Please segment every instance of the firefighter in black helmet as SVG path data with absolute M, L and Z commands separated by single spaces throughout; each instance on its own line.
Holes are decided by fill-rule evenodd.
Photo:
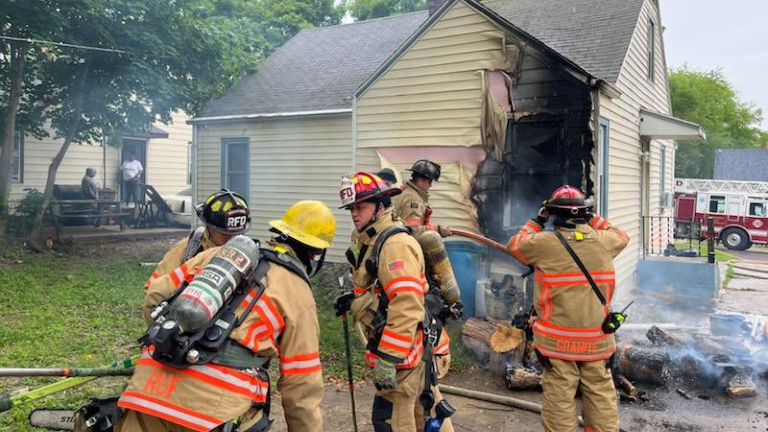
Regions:
M 209 195 L 206 200 L 195 205 L 195 210 L 198 217 L 205 225 L 196 229 L 186 238 L 173 245 L 163 258 L 149 280 L 168 274 L 199 253 L 210 248 L 224 245 L 228 240 L 237 235 L 246 233 L 250 227 L 250 217 L 247 201 L 240 195 L 223 188 L 222 190 Z
M 401 187 L 403 193 L 392 200 L 397 215 L 409 226 L 422 229 L 427 229 L 438 232 L 443 238 L 451 235 L 450 228 L 443 226 L 434 226 L 430 224 L 432 210 L 429 204 L 429 190 L 434 182 L 439 180 L 441 172 L 441 166 L 434 162 L 424 159 L 416 161 L 409 170 L 412 174 L 411 179 L 406 181 Z

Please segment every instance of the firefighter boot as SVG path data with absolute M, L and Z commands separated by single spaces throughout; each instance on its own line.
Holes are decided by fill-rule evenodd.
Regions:
M 423 388 L 425 367 L 423 361 L 411 369 L 397 371 L 397 378 L 398 385 L 396 389 L 381 390 L 376 393 L 374 400 L 372 417 L 374 432 L 405 432 L 422 431 L 424 427 L 423 410 L 418 400 Z M 450 419 L 446 419 L 441 428 L 441 432 L 454 432 Z M 435 386 L 433 390 L 436 402 L 442 399 L 439 390 Z

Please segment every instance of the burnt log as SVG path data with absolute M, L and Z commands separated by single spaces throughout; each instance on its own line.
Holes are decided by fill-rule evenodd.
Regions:
M 650 328 L 646 334 L 646 337 L 651 341 L 654 346 L 665 347 L 681 347 L 684 345 L 678 338 L 654 325 Z
M 484 363 L 490 361 L 490 355 L 492 351 L 490 343 L 491 337 L 497 328 L 496 323 L 477 318 L 469 318 L 464 324 L 462 330 L 462 340 L 464 345 L 471 351 Z
M 507 388 L 511 390 L 536 390 L 541 389 L 541 374 L 533 369 L 527 368 L 517 363 L 512 363 L 507 365 L 507 369 L 504 378 Z
M 616 387 L 623 393 L 631 397 L 636 398 L 639 394 L 637 389 L 625 376 L 621 375 L 615 375 L 615 381 Z
M 623 349 L 619 358 L 618 367 L 618 372 L 629 379 L 656 385 L 663 385 L 669 377 L 669 372 L 670 356 L 665 350 L 658 348 L 650 348 L 634 346 L 628 346 Z
M 734 375 L 725 382 L 725 391 L 728 396 L 732 398 L 740 398 L 753 397 L 757 395 L 757 390 L 755 384 L 748 375 L 742 373 Z

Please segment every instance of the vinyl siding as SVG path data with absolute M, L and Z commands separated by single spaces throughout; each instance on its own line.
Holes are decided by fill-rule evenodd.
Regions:
M 639 110 L 644 107 L 664 114 L 670 114 L 669 94 L 662 34 L 656 7 L 652 1 L 648 0 L 643 7 L 622 68 L 616 86 L 622 93 L 620 98 L 612 99 L 602 94 L 600 104 L 600 115 L 610 121 L 609 202 L 609 219 L 627 232 L 631 239 L 630 246 L 616 259 L 617 280 L 627 285 L 636 269 L 637 262 L 642 256 L 642 228 L 641 224 L 642 192 L 642 145 L 640 137 Z M 661 146 L 666 146 L 667 152 L 665 183 L 667 192 L 672 190 L 674 174 L 674 142 L 666 140 L 651 140 L 650 145 L 649 207 L 647 211 L 649 215 L 669 214 L 660 208 Z M 649 81 L 647 71 L 648 27 L 651 17 L 656 24 L 656 74 L 653 82 Z
M 192 126 L 187 124 L 188 116 L 180 112 L 174 112 L 172 116 L 172 123 L 168 124 L 157 123 L 156 126 L 168 132 L 169 138 L 154 138 L 149 140 L 147 160 L 147 183 L 153 185 L 162 196 L 175 194 L 189 187 L 188 174 L 187 148 L 192 139 Z
M 506 69 L 515 56 L 512 49 L 504 60 L 502 46 L 505 34 L 487 19 L 461 2 L 457 2 L 436 22 L 385 72 L 357 100 L 356 120 L 357 124 L 357 145 L 359 149 L 392 146 L 468 146 L 480 145 L 480 113 L 482 101 L 482 83 L 479 71 L 485 69 Z
M 348 213 L 338 209 L 339 204 L 338 191 L 340 177 L 353 169 L 352 152 L 352 129 L 351 116 L 347 114 L 342 116 L 304 118 L 207 124 L 200 127 L 197 169 L 197 201 L 204 199 L 207 195 L 220 189 L 220 153 L 222 138 L 248 138 L 250 146 L 250 202 L 252 225 L 249 235 L 261 239 L 267 239 L 273 235 L 269 231 L 268 220 L 280 218 L 290 205 L 299 200 L 323 200 L 334 212 L 337 219 L 336 239 L 327 259 L 337 262 L 343 260 L 343 253 L 348 246 L 352 224 Z
M 105 172 L 104 148 L 95 142 L 94 144 L 71 144 L 57 172 L 55 184 L 62 185 L 80 185 L 85 172 L 86 168 L 91 167 L 97 170 L 96 180 L 100 187 L 107 187 L 117 191 L 117 175 L 119 152 L 116 147 L 106 147 L 106 170 Z M 50 163 L 59 151 L 64 140 L 50 137 L 41 140 L 28 135 L 24 139 L 23 182 L 19 183 L 15 182 L 11 184 L 10 201 L 12 205 L 22 199 L 26 193 L 25 189 L 37 189 L 42 192 L 45 187 Z

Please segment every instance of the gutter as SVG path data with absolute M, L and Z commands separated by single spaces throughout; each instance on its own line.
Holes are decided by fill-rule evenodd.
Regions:
M 348 108 L 341 109 L 322 110 L 308 111 L 280 112 L 271 113 L 245 114 L 222 116 L 201 117 L 188 120 L 186 124 L 191 124 L 207 122 L 229 121 L 238 120 L 246 120 L 268 118 L 284 118 L 310 116 L 330 115 L 352 113 L 352 109 Z

